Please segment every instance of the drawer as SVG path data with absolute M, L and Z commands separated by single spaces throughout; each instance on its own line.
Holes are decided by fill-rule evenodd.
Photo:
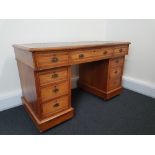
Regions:
M 111 90 L 115 89 L 121 86 L 121 77 L 119 78 L 115 78 L 110 80 L 109 83 L 109 88 L 108 86 L 109 90 Z
M 120 58 L 115 58 L 110 60 L 110 66 L 113 67 L 119 66 L 123 66 L 124 61 L 124 57 L 118 57 Z
M 36 63 L 37 68 L 42 69 L 51 68 L 60 66 L 64 66 L 68 64 L 69 59 L 68 57 L 68 53 L 64 52 L 60 52 L 56 53 L 51 52 L 49 53 L 36 53 L 35 57 Z
M 69 104 L 68 102 L 69 102 L 68 96 L 64 96 L 64 97 L 59 98 L 55 100 L 50 101 L 44 104 L 42 104 L 42 112 L 43 116 L 45 116 L 49 114 L 54 114 L 59 112 L 68 108 Z
M 72 53 L 71 56 L 71 61 L 74 62 L 78 62 L 82 61 L 80 62 L 86 61 L 90 59 L 101 58 L 112 56 L 113 52 L 113 49 L 111 48 L 102 48 L 98 49 L 91 49 L 87 51 L 86 50 L 82 51 L 77 51 Z
M 93 55 L 93 51 L 91 50 L 89 51 L 78 51 L 71 53 L 71 61 L 74 62 L 79 61 L 83 61 L 87 60 L 87 59 L 92 57 Z
M 94 56 L 98 56 L 107 57 L 112 56 L 113 52 L 113 49 L 111 48 L 102 48 L 100 49 L 94 50 Z
M 44 85 L 60 81 L 65 80 L 67 80 L 68 74 L 68 69 L 66 68 L 63 68 L 59 69 L 52 69 L 49 71 L 47 71 L 39 72 L 38 76 L 39 78 L 39 82 L 41 86 Z
M 43 102 L 53 99 L 57 97 L 59 97 L 63 95 L 68 94 L 69 90 L 68 83 L 68 81 L 65 82 L 49 86 L 47 86 L 43 88 L 41 88 L 41 98 L 42 102 Z
M 122 73 L 122 67 L 114 67 L 116 68 L 112 68 L 110 71 L 110 79 L 116 78 L 117 77 L 121 77 Z
M 128 47 L 119 47 L 114 49 L 114 54 L 115 56 L 124 55 L 128 53 Z

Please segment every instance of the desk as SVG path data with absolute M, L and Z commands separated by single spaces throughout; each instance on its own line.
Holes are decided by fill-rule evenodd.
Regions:
M 110 99 L 115 96 L 121 93 L 122 89 L 122 77 L 125 57 L 128 53 L 128 50 L 130 42 L 76 42 L 72 43 L 41 43 L 13 45 L 18 66 L 22 90 L 22 101 L 25 108 L 28 113 L 40 131 L 41 132 L 46 130 L 52 127 L 73 117 L 74 115 L 74 110 L 71 104 L 71 66 L 75 64 L 79 64 L 79 77 L 78 86 L 85 90 L 106 100 Z

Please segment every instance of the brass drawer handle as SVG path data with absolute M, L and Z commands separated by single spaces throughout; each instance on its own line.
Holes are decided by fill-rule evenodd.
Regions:
M 105 55 L 109 52 L 106 51 L 105 50 L 103 54 Z
M 120 49 L 119 52 L 123 52 L 123 49 Z
M 84 54 L 80 54 L 79 57 L 80 58 L 84 58 Z
M 60 104 L 58 103 L 56 103 L 52 106 L 55 108 L 60 106 Z
M 55 89 L 54 87 L 53 92 L 57 93 L 59 90 L 55 85 Z
M 58 78 L 58 74 L 54 73 L 54 75 L 53 73 L 51 77 L 54 78 Z
M 58 58 L 57 57 L 53 57 L 51 61 L 54 63 L 58 62 Z
M 115 73 L 116 74 L 119 72 L 116 70 Z

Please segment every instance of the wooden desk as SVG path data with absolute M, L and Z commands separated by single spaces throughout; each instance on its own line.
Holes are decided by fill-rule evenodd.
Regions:
M 128 53 L 129 42 L 77 42 L 73 43 L 49 43 L 37 44 L 39 43 L 31 44 L 13 45 L 14 48 L 18 66 L 21 83 L 22 91 L 22 98 L 23 104 L 28 113 L 38 128 L 41 132 L 46 130 L 52 127 L 73 117 L 74 113 L 74 110 L 71 105 L 71 65 L 79 64 L 79 77 L 78 86 L 85 90 L 102 98 L 106 100 L 111 98 L 121 93 L 122 89 L 122 79 L 123 69 L 125 57 Z

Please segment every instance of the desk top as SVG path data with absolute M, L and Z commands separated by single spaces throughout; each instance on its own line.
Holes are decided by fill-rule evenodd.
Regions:
M 65 42 L 49 43 L 39 43 L 23 44 L 16 44 L 12 46 L 15 48 L 17 48 L 25 50 L 31 52 L 41 51 L 56 50 L 75 49 L 84 48 L 95 47 L 108 46 L 123 45 L 127 45 L 131 43 L 129 42 L 119 42 L 103 41 L 85 41 L 83 42 Z

